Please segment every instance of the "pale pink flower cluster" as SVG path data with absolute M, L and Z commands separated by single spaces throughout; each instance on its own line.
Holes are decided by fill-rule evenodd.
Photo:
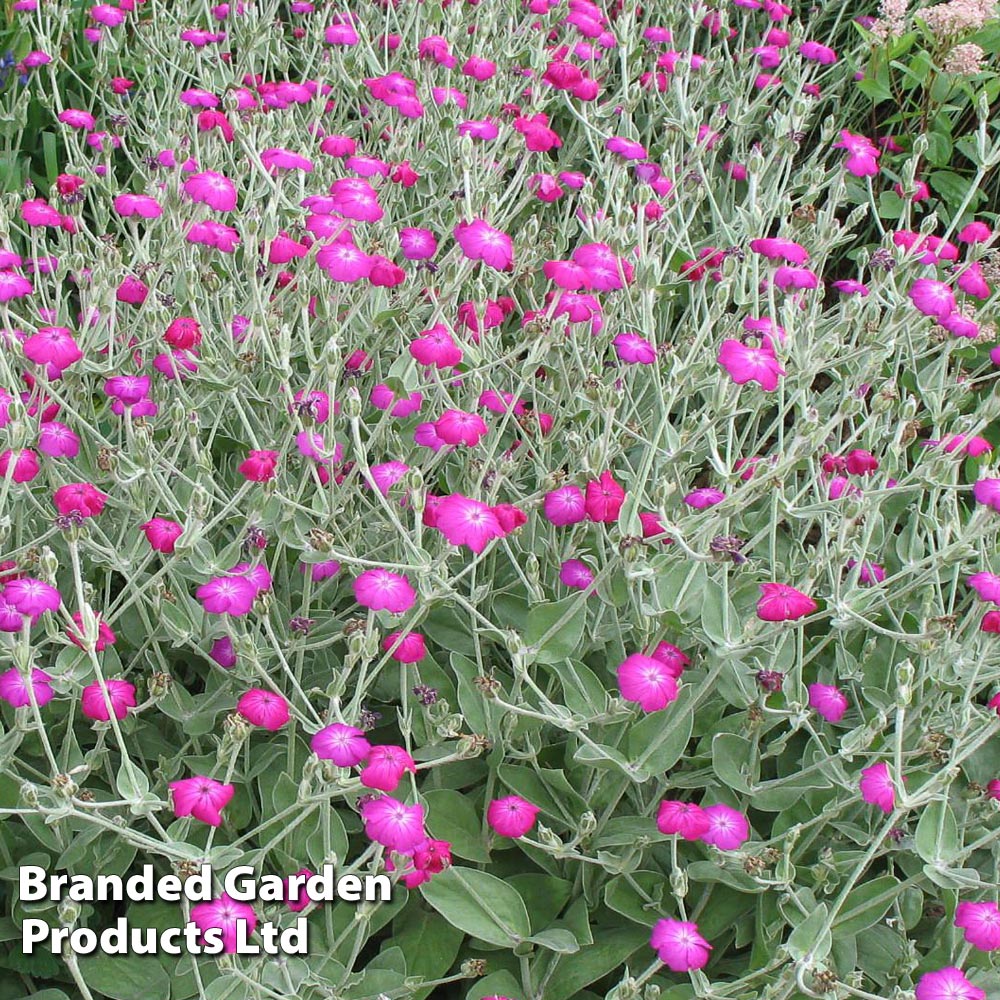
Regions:
M 994 16 L 995 0 L 949 0 L 949 2 L 935 5 L 920 12 L 920 17 L 934 34 L 940 38 L 951 38 L 970 31 L 975 31 L 983 27 Z
M 905 30 L 905 17 L 910 0 L 881 0 L 879 10 L 880 16 L 871 26 L 870 30 L 877 39 L 884 42 L 889 38 L 896 38 L 901 37 Z
M 964 43 L 952 47 L 945 57 L 943 68 L 946 73 L 965 76 L 975 75 L 982 70 L 985 57 L 985 52 L 980 46 L 974 43 Z

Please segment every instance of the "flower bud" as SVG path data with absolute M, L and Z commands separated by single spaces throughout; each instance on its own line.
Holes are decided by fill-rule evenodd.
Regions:
M 59 560 L 53 551 L 47 546 L 43 546 L 41 554 L 39 557 L 39 567 L 42 578 L 49 582 L 54 582 L 59 566 Z
M 349 386 L 345 391 L 342 406 L 342 410 L 345 416 L 350 420 L 355 420 L 359 419 L 362 411 L 361 398 L 357 388 L 353 386 Z
M 675 868 L 670 875 L 670 882 L 671 890 L 676 898 L 682 899 L 686 897 L 688 892 L 688 879 L 685 871 L 680 868 Z
M 61 924 L 68 927 L 74 925 L 80 916 L 81 908 L 78 903 L 69 899 L 63 899 L 60 903 L 57 910 L 58 918 Z

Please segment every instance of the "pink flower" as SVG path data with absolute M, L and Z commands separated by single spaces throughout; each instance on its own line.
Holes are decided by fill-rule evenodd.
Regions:
M 846 130 L 840 130 L 841 140 L 833 144 L 833 148 L 847 149 L 848 155 L 844 168 L 855 177 L 876 176 L 879 171 L 877 161 L 882 152 L 870 140 L 863 136 L 853 134 Z
M 291 912 L 300 912 L 312 903 L 320 902 L 309 897 L 307 886 L 309 882 L 296 881 L 294 887 L 290 887 L 290 879 L 286 877 L 283 881 L 284 891 L 283 900 Z M 295 876 L 302 876 L 307 880 L 315 874 L 310 869 L 304 868 L 294 873 Z
M 98 628 L 98 635 L 95 641 L 94 647 L 97 652 L 103 651 L 108 645 L 113 645 L 116 641 L 115 634 L 109 625 L 101 619 L 98 614 L 97 618 Z M 73 644 L 82 649 L 85 648 L 83 637 L 84 631 L 81 612 L 74 612 L 71 616 L 76 628 L 67 627 L 65 631 L 67 636 Z
M 16 298 L 22 298 L 33 293 L 33 286 L 27 278 L 9 271 L 0 271 L 0 303 L 9 302 Z
M 388 796 L 381 796 L 365 803 L 361 808 L 361 816 L 365 826 L 365 834 L 373 841 L 381 844 L 390 850 L 400 853 L 409 853 L 426 839 L 424 827 L 424 807 L 418 804 L 410 806 Z
M 796 620 L 816 611 L 819 606 L 808 595 L 788 585 L 777 583 L 760 584 L 761 595 L 756 608 L 757 617 L 765 621 L 787 621 Z
M 617 136 L 613 136 L 606 141 L 605 146 L 608 151 L 617 155 L 626 160 L 642 160 L 647 158 L 648 154 L 644 146 L 636 141 Z
M 660 642 L 650 655 L 665 665 L 675 679 L 679 679 L 682 675 L 684 670 L 691 662 L 690 658 L 676 646 L 666 642 Z
M 163 554 L 172 554 L 175 549 L 175 543 L 183 532 L 183 527 L 176 522 L 163 518 L 155 517 L 139 526 L 144 533 L 151 548 Z
M 665 835 L 680 835 L 684 840 L 695 841 L 701 839 L 704 834 L 708 833 L 710 826 L 709 818 L 699 805 L 689 802 L 665 800 L 660 803 L 657 818 L 657 828 Z
M 250 612 L 258 592 L 256 585 L 245 576 L 221 576 L 214 578 L 196 589 L 196 596 L 202 604 L 206 612 L 213 614 L 228 614 L 234 616 L 241 616 Z
M 911 287 L 908 296 L 918 310 L 925 315 L 941 320 L 956 312 L 956 304 L 953 292 L 947 284 L 933 279 L 922 278 L 916 280 Z
M 68 515 L 76 513 L 85 518 L 99 515 L 103 509 L 108 498 L 91 484 L 85 482 L 68 484 L 56 490 L 53 495 L 53 501 L 59 515 Z
M 23 577 L 9 582 L 3 587 L 3 599 L 21 615 L 30 617 L 33 623 L 46 611 L 57 611 L 61 603 L 61 598 L 57 589 L 43 581 L 33 578 Z
M 636 653 L 627 657 L 617 668 L 618 683 L 622 696 L 627 700 L 637 702 L 644 711 L 649 712 L 662 710 L 678 697 L 677 681 L 670 668 L 662 661 L 654 657 Z
M 28 360 L 40 365 L 50 365 L 61 371 L 83 358 L 83 353 L 67 328 L 55 326 L 40 327 L 38 332 L 25 340 L 22 345 L 23 353 Z
M 387 610 L 394 614 L 400 614 L 412 607 L 416 600 L 416 593 L 405 576 L 382 569 L 372 569 L 361 574 L 354 582 L 354 592 L 357 602 L 372 610 Z
M 237 703 L 237 711 L 252 724 L 273 732 L 283 727 L 289 720 L 290 716 L 288 701 L 282 696 L 267 689 L 253 688 L 242 695 Z
M 966 584 L 976 590 L 979 600 L 988 601 L 1000 605 L 1000 576 L 983 571 L 967 577 Z
M 624 489 L 615 481 L 610 470 L 605 470 L 598 480 L 588 482 L 586 487 L 585 506 L 586 515 L 591 521 L 599 523 L 613 523 L 617 521 L 626 496 Z
M 448 444 L 455 445 L 463 444 L 471 447 L 477 445 L 488 430 L 486 422 L 478 414 L 454 409 L 445 411 L 434 424 L 436 432 L 439 438 Z
M 783 260 L 790 264 L 801 265 L 807 263 L 809 259 L 809 253 L 801 245 L 788 239 L 778 238 L 759 238 L 751 241 L 749 245 L 752 251 L 760 254 L 770 260 Z
M 37 705 L 41 708 L 53 698 L 54 693 L 50 685 L 51 677 L 42 670 L 35 668 L 31 670 L 30 685 L 27 678 L 21 674 L 15 666 L 0 675 L 0 698 L 15 708 L 30 706 L 32 693 Z
M 334 723 L 318 731 L 311 739 L 310 746 L 313 752 L 321 759 L 330 760 L 339 767 L 353 767 L 367 758 L 371 748 L 362 730 L 342 723 Z
M 815 710 L 828 722 L 836 723 L 840 721 L 848 708 L 848 699 L 836 686 L 815 683 L 808 686 L 809 702 L 809 707 Z
M 490 226 L 483 220 L 474 220 L 468 223 L 462 221 L 454 228 L 453 234 L 467 260 L 480 261 L 490 267 L 500 271 L 511 269 L 513 262 L 513 246 L 510 236 Z
M 220 929 L 225 954 L 235 953 L 238 945 L 237 937 L 241 925 L 243 925 L 243 937 L 248 939 L 256 927 L 257 919 L 253 907 L 248 903 L 238 902 L 224 892 L 220 897 L 207 902 L 201 902 L 191 907 L 190 915 L 191 919 L 203 933 L 211 929 Z
M 336 242 L 322 246 L 316 256 L 316 262 L 333 281 L 349 283 L 368 278 L 374 265 L 374 259 L 352 243 L 346 242 Z
M 754 380 L 766 391 L 775 391 L 780 377 L 785 374 L 774 353 L 769 341 L 757 348 L 743 344 L 740 340 L 730 338 L 725 340 L 721 346 L 717 360 L 720 365 L 725 368 L 735 384 L 742 385 Z
M 559 578 L 562 584 L 571 588 L 585 590 L 593 584 L 594 574 L 581 560 L 566 560 L 561 564 Z
M 208 777 L 196 776 L 170 783 L 169 787 L 172 793 L 175 815 L 179 817 L 191 816 L 212 826 L 217 827 L 221 825 L 221 811 L 233 797 L 235 790 L 233 785 L 221 783 Z
M 401 252 L 409 260 L 413 261 L 430 259 L 437 251 L 437 243 L 433 234 L 428 230 L 420 228 L 404 228 L 399 231 L 399 239 Z
M 712 946 L 699 934 L 697 924 L 668 918 L 657 921 L 653 928 L 650 943 L 662 961 L 674 972 L 687 972 L 703 968 L 707 964 Z
M 568 485 L 550 492 L 544 497 L 544 515 L 553 525 L 563 526 L 580 522 L 586 517 L 586 505 L 583 494 L 577 486 Z
M 703 510 L 720 503 L 725 500 L 725 495 L 722 491 L 715 488 L 706 487 L 695 490 L 684 496 L 683 502 L 694 509 Z
M 213 210 L 227 212 L 237 208 L 237 194 L 235 186 L 231 180 L 213 170 L 191 174 L 183 184 L 184 191 L 193 201 L 205 204 Z
M 412 757 L 400 746 L 371 746 L 366 763 L 360 774 L 361 783 L 366 787 L 386 792 L 394 791 L 399 784 L 405 772 L 415 773 L 416 767 Z
M 957 967 L 950 966 L 922 975 L 916 986 L 915 994 L 916 1000 L 986 1000 L 986 992 L 972 984 Z
M 124 680 L 106 680 L 107 698 L 102 693 L 100 682 L 94 682 L 83 689 L 81 700 L 81 710 L 86 717 L 100 721 L 110 721 L 110 711 L 120 720 L 126 717 L 129 709 L 136 707 L 136 690 L 134 685 Z
M 966 902 L 959 903 L 956 909 L 954 925 L 965 930 L 965 940 L 980 950 L 991 951 L 1000 948 L 1000 910 L 994 902 Z
M 387 652 L 396 646 L 395 650 L 390 654 L 392 659 L 405 664 L 418 663 L 426 657 L 427 650 L 424 636 L 419 633 L 413 632 L 402 633 L 396 632 L 386 636 L 382 643 L 382 649 Z
M 247 458 L 238 466 L 238 470 L 247 481 L 262 483 L 273 479 L 275 475 L 275 469 L 278 459 L 278 452 L 269 450 L 251 450 Z
M 454 494 L 444 498 L 438 503 L 436 513 L 436 526 L 451 544 L 457 546 L 465 545 L 477 554 L 482 552 L 491 539 L 503 536 L 504 532 L 493 510 L 485 504 L 458 494 Z
M 984 222 L 978 221 L 974 221 L 967 224 L 958 234 L 957 239 L 962 242 L 969 243 L 988 242 L 992 235 L 992 232 L 989 226 Z
M 51 457 L 64 457 L 73 458 L 78 455 L 80 448 L 80 440 L 78 435 L 64 424 L 47 419 L 42 425 L 39 431 L 38 442 L 39 451 Z
M 620 359 L 627 363 L 635 363 L 647 365 L 655 363 L 656 359 L 656 349 L 648 340 L 635 333 L 617 335 L 612 342 Z
M 994 510 L 1000 512 L 1000 478 L 985 478 L 976 482 L 973 488 L 973 494 L 977 502 L 990 507 Z
M 518 838 L 526 834 L 534 825 L 540 808 L 518 796 L 513 795 L 491 801 L 487 809 L 487 822 L 494 832 L 503 837 Z
M 704 843 L 713 844 L 721 850 L 737 850 L 749 837 L 749 826 L 746 816 L 726 804 L 717 804 L 702 808 L 703 812 L 708 820 L 709 828 L 700 838 Z
M 427 330 L 409 344 L 409 353 L 418 363 L 442 369 L 452 367 L 461 363 L 463 356 L 463 352 L 443 324 L 439 323 Z
M 791 290 L 807 290 L 816 289 L 820 283 L 816 274 L 808 268 L 783 265 L 775 270 L 773 278 L 775 286 L 784 292 Z
M 860 789 L 863 800 L 868 803 L 877 805 L 884 813 L 891 813 L 895 806 L 895 790 L 888 766 L 885 762 L 880 762 L 861 770 Z
M 32 481 L 39 473 L 39 465 L 36 453 L 29 449 L 21 449 L 16 452 L 9 450 L 0 453 L 0 478 L 6 478 L 9 474 L 12 481 L 16 483 L 23 483 Z

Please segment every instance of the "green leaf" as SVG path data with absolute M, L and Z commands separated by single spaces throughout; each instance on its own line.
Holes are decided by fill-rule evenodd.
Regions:
M 928 804 L 923 811 L 916 829 L 914 841 L 915 851 L 927 863 L 947 865 L 958 856 L 962 846 L 957 823 L 952 810 L 946 800 L 935 800 Z
M 79 966 L 84 980 L 91 989 L 113 1000 L 169 1000 L 171 983 L 169 975 L 155 957 L 130 955 L 96 955 L 78 958 Z
M 133 763 L 130 765 L 123 762 L 118 772 L 116 783 L 122 798 L 132 802 L 141 800 L 149 791 L 149 781 L 144 772 Z
M 468 795 L 452 789 L 433 789 L 423 794 L 427 807 L 427 828 L 434 838 L 450 841 L 453 855 L 469 860 L 484 863 L 490 862 L 490 854 L 484 843 L 480 818 Z
M 581 949 L 573 958 L 562 963 L 546 990 L 545 1000 L 567 1000 L 576 996 L 585 987 L 606 975 L 628 960 L 631 955 L 642 947 L 648 948 L 649 927 L 624 926 L 594 928 L 594 944 Z
M 446 975 L 457 955 L 463 939 L 462 931 L 445 920 L 438 914 L 423 907 L 415 895 L 411 902 L 393 924 L 392 941 L 406 955 L 406 968 L 409 975 L 422 977 L 425 981 L 440 978 Z M 429 987 L 426 991 L 415 991 L 414 1000 L 420 1000 L 428 995 L 435 987 Z
M 515 889 L 501 879 L 480 870 L 453 865 L 419 888 L 424 899 L 450 923 L 476 938 L 489 943 L 511 948 L 530 937 L 531 927 L 524 901 Z
M 490 974 L 476 982 L 466 993 L 466 1000 L 482 1000 L 486 997 L 502 996 L 513 997 L 520 996 L 522 985 L 511 973 L 505 970 L 501 970 Z
M 683 686 L 678 696 L 665 713 L 651 713 L 629 728 L 627 745 L 629 758 L 648 774 L 661 774 L 674 766 L 683 754 L 691 737 L 694 719 L 691 686 Z M 663 721 L 665 715 L 668 721 Z
M 900 881 L 892 875 L 884 875 L 862 884 L 853 889 L 844 908 L 839 913 L 833 925 L 833 930 L 837 937 L 853 936 L 868 929 L 881 920 L 899 893 Z
M 746 772 L 749 770 L 752 747 L 749 740 L 732 733 L 717 733 L 712 742 L 712 766 L 715 773 L 723 784 L 735 791 L 750 795 L 751 789 Z
M 580 947 L 575 936 L 567 929 L 551 928 L 532 936 L 528 940 L 533 943 L 552 951 L 562 954 L 571 954 L 579 951 Z
M 794 928 L 785 945 L 786 950 L 794 960 L 801 961 L 806 955 L 810 955 L 814 961 L 822 961 L 829 952 L 832 942 L 832 936 L 828 928 L 820 937 L 820 933 L 826 925 L 828 909 L 825 903 L 820 903 L 812 913 Z
M 560 601 L 537 605 L 529 609 L 524 639 L 533 652 L 538 663 L 553 663 L 574 656 L 582 640 L 586 623 L 586 600 L 576 595 Z

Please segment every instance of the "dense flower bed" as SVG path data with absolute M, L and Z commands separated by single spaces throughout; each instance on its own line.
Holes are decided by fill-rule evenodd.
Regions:
M 349 3 L 7 2 L 0 117 L 0 922 L 0 999 L 512 998 L 516 1000 L 861 997 L 974 1000 L 1000 995 L 997 855 L 1000 791 L 1000 508 L 996 229 L 1000 23 L 985 0 L 794 8 L 772 0 L 651 4 L 503 0 Z M 330 904 L 287 886 L 283 899 L 248 903 L 220 892 L 200 903 L 29 902 L 18 899 L 18 865 L 74 874 L 191 873 L 203 863 L 289 877 L 320 870 L 391 875 L 392 901 Z M 196 926 L 226 943 L 220 957 L 19 953 L 23 920 L 100 931 L 123 915 L 138 928 Z M 309 954 L 291 957 L 236 954 L 237 929 L 308 920 Z

